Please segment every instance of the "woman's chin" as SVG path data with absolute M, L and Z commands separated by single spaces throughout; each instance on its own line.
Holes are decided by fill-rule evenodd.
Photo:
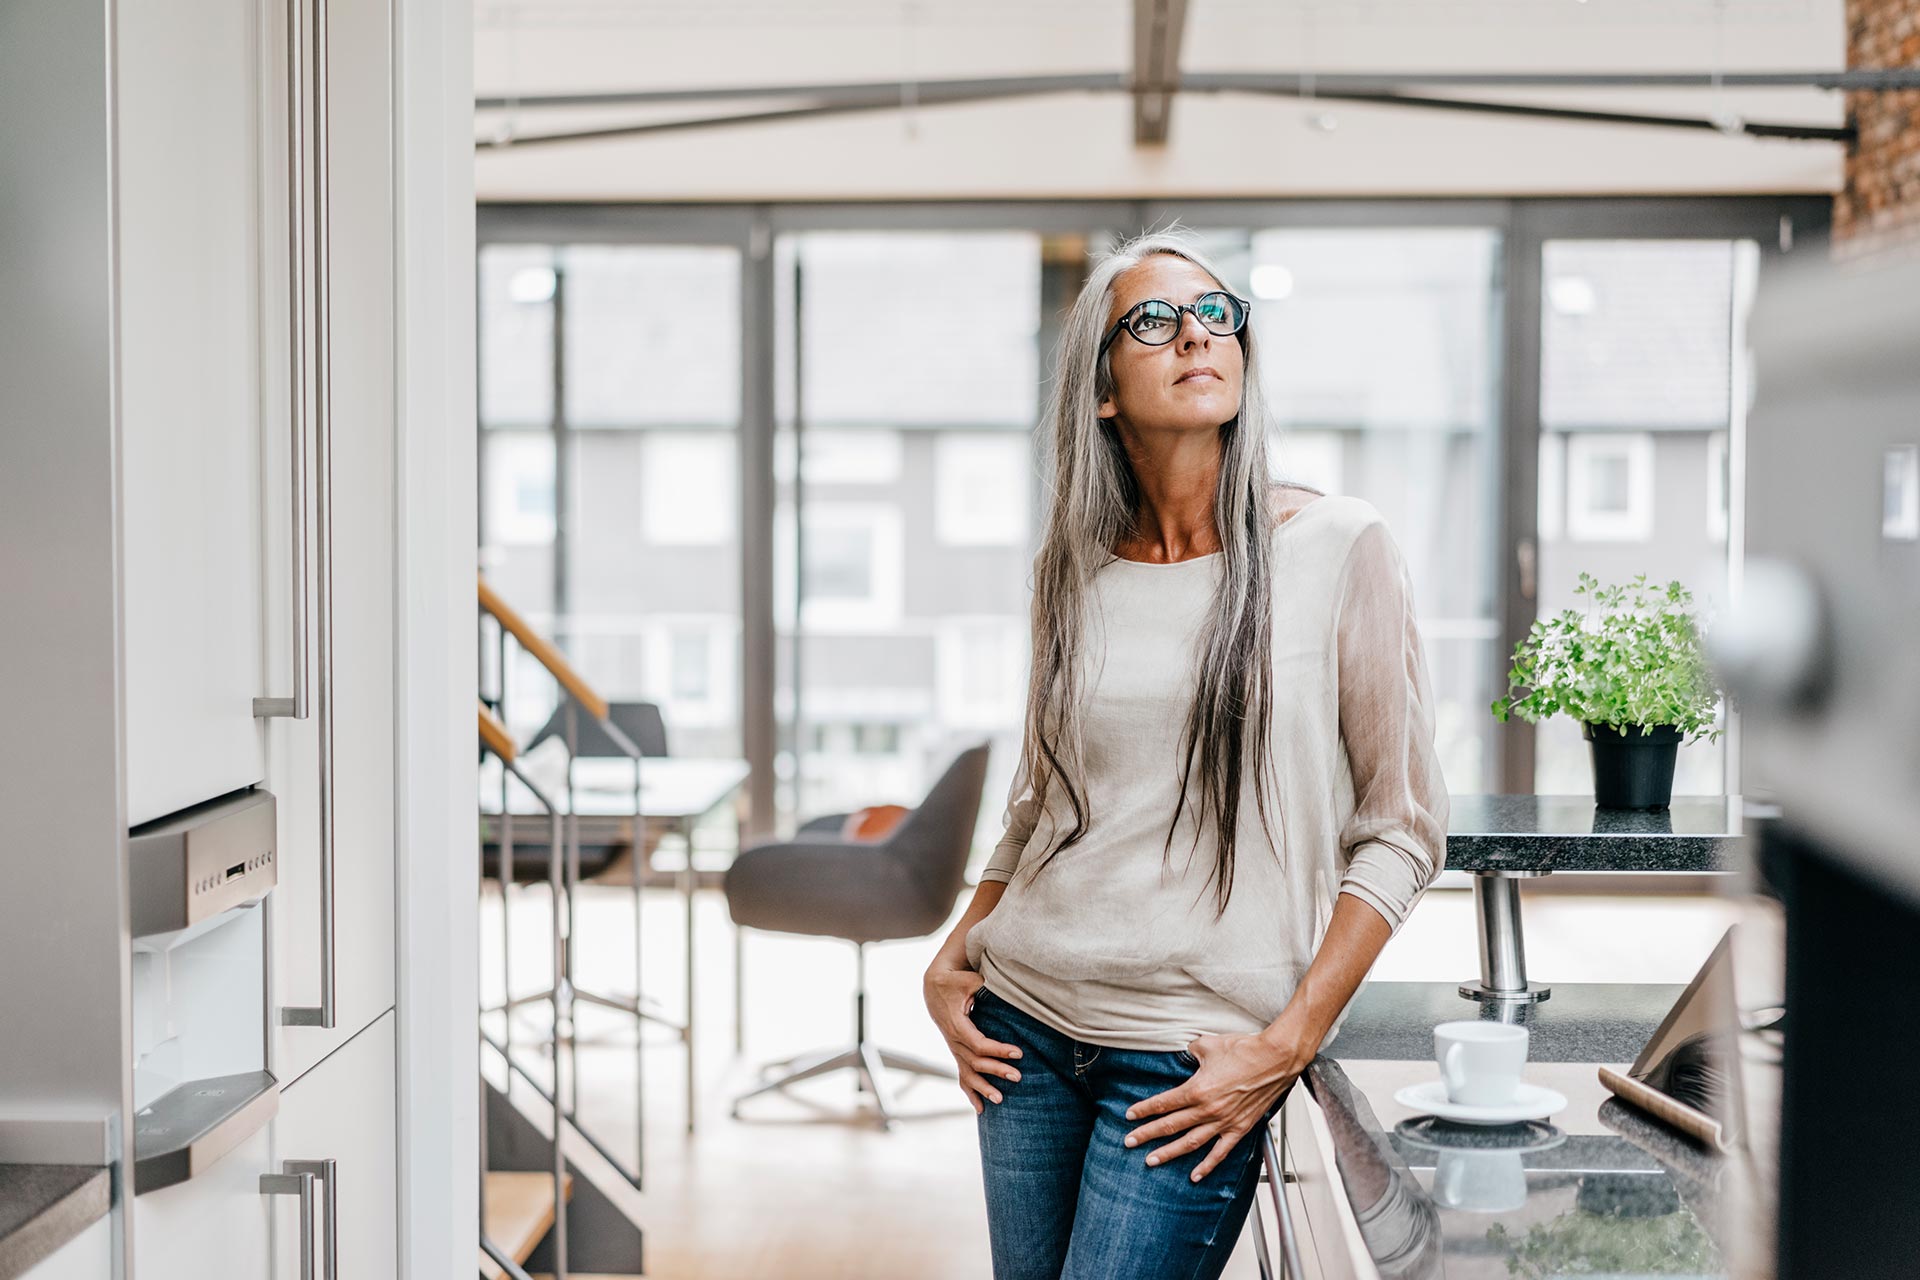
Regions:
M 1236 415 L 1237 405 L 1225 404 L 1186 407 L 1180 412 L 1168 416 L 1168 429 L 1199 435 L 1213 433 Z

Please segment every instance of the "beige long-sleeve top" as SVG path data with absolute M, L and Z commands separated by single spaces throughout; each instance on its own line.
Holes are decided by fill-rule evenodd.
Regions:
M 1256 1033 L 1280 1015 L 1323 938 L 1337 892 L 1351 893 L 1380 913 L 1396 933 L 1443 865 L 1449 804 L 1435 746 L 1432 696 L 1407 567 L 1378 509 L 1357 496 L 1327 495 L 1314 499 L 1275 527 L 1272 653 L 1274 689 L 1270 763 L 1271 841 L 1261 827 L 1250 767 L 1243 769 L 1235 873 L 1226 912 L 1215 920 L 1214 841 L 1193 839 L 1198 763 L 1164 868 L 1162 843 L 1180 791 L 1178 741 L 1194 691 L 1198 636 L 1219 572 L 1219 553 L 1163 565 L 1115 558 L 1097 572 L 1091 590 L 1082 684 L 1089 830 L 1035 874 L 1043 855 L 1074 823 L 1062 786 L 1036 799 L 1023 754 L 1009 793 L 1004 834 L 981 877 L 1008 883 L 995 909 L 967 932 L 967 955 L 989 990 L 1075 1039 L 1126 1048 L 1178 1050 L 1202 1033 Z M 1344 1009 L 1321 1043 L 1332 1040 L 1346 1017 Z

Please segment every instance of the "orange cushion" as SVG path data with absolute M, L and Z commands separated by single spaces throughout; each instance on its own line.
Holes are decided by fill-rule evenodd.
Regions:
M 841 834 L 844 839 L 869 842 L 877 842 L 886 839 L 911 811 L 906 807 L 894 804 L 865 807 L 850 813 L 844 823 Z

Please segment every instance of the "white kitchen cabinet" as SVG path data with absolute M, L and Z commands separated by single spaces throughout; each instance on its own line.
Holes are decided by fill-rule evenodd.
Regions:
M 317 1274 L 336 1274 L 344 1280 L 379 1280 L 396 1276 L 399 1232 L 395 1097 L 395 1015 L 390 1010 L 283 1091 L 279 1113 L 271 1124 L 275 1167 L 290 1161 L 334 1161 L 335 1182 L 325 1193 L 339 1196 L 336 1206 L 339 1254 L 332 1271 L 326 1271 L 324 1241 L 315 1241 Z M 256 1273 L 274 1280 L 299 1280 L 301 1246 L 297 1202 L 291 1197 L 279 1197 L 274 1207 L 274 1270 Z
M 4 133 L 0 369 L 21 410 L 0 436 L 0 504 L 11 552 L 0 578 L 31 624 L 6 702 L 17 709 L 3 797 L 34 857 L 0 917 L 0 971 L 12 976 L 0 1014 L 0 1109 L 12 1121 L 62 1114 L 51 1141 L 63 1160 L 113 1159 L 121 1189 L 107 1219 L 35 1268 L 36 1280 L 290 1277 L 297 1203 L 259 1190 L 286 1157 L 340 1160 L 341 1275 L 392 1276 L 398 1253 L 396 1115 L 415 1133 L 409 1246 L 417 1275 L 453 1274 L 473 1253 L 473 1039 L 443 1034 L 471 1011 L 471 933 L 444 909 L 472 852 L 436 817 L 472 795 L 441 702 L 472 694 L 471 611 L 445 585 L 471 581 L 471 403 L 471 200 L 468 6 L 431 0 L 401 10 L 390 0 L 119 0 L 113 5 L 31 4 L 1 9 L 0 83 L 35 125 Z M 219 929 L 144 927 L 140 958 L 130 958 L 129 921 L 176 897 L 167 858 L 132 853 L 125 830 L 264 782 L 275 798 L 274 888 L 248 919 L 252 946 L 223 947 Z M 135 1108 L 224 1072 L 270 1069 L 282 1084 L 282 1112 L 216 1158 L 231 1132 L 205 1137 L 186 1181 L 135 1197 L 136 1146 L 183 1136 L 153 1117 L 140 1139 Z M 422 799 L 409 844 L 429 848 L 406 869 L 431 937 L 409 952 L 409 1059 L 396 1059 L 396 729 L 405 713 Z M 315 136 L 295 93 L 294 20 L 327 5 L 327 165 L 295 144 Z M 396 274 L 405 269 L 415 375 L 407 381 L 412 591 L 399 601 Z M 295 404 L 323 316 L 330 339 L 329 458 L 308 403 Z M 332 721 L 330 893 L 322 899 L 320 708 Z M 408 91 L 406 255 L 398 243 L 396 92 Z M 329 974 L 334 1027 L 282 1026 L 287 1009 L 318 1005 Z M 293 241 L 315 248 L 313 192 L 325 192 L 325 275 Z M 79 1119 L 98 1116 L 126 1145 L 108 1158 Z M 405 660 L 425 679 L 399 681 L 401 608 L 412 621 Z M 411 77 L 396 86 L 396 34 L 404 19 Z M 322 661 L 318 606 L 329 587 L 331 653 Z M 252 831 L 238 870 L 255 877 L 262 836 Z M 310 695 L 306 719 L 279 715 L 297 687 Z M 304 660 L 295 662 L 295 599 L 305 605 Z M 326 514 L 317 508 L 323 462 L 332 482 Z
M 330 0 L 328 7 L 329 252 L 332 523 L 331 536 L 333 753 L 335 1027 L 279 1027 L 273 1069 L 285 1084 L 293 1082 L 395 1003 L 395 436 L 394 222 L 391 10 L 386 0 Z M 310 723 L 276 719 L 271 730 L 271 786 L 281 798 L 281 870 L 274 911 L 274 963 L 277 1007 L 319 1004 L 322 967 L 317 739 Z M 269 632 L 282 627 L 285 609 L 269 612 Z
M 292 1203 L 291 1198 L 261 1196 L 258 1179 L 270 1170 L 271 1148 L 270 1127 L 263 1127 L 193 1179 L 132 1198 L 135 1275 L 139 1280 L 204 1280 L 208 1277 L 264 1277 L 270 1256 L 270 1224 L 277 1199 Z
M 113 1280 L 113 1254 L 112 1223 L 109 1218 L 101 1218 L 25 1273 L 23 1280 Z
M 120 7 L 123 461 L 129 822 L 142 822 L 264 780 L 279 800 L 278 873 L 274 934 L 276 1007 L 319 1005 L 322 980 L 318 683 L 325 680 L 332 700 L 335 1027 L 288 1027 L 277 1034 L 275 1073 L 291 1081 L 394 1003 L 395 414 L 391 11 L 385 0 L 333 0 L 328 6 L 328 170 L 332 653 L 323 665 L 316 633 L 307 637 L 314 698 L 308 719 L 255 719 L 254 697 L 289 695 L 293 681 L 291 526 L 297 516 L 308 535 L 308 632 L 318 625 L 318 511 L 292 511 L 291 345 L 285 6 L 241 0 L 129 0 Z
M 262 337 L 261 292 L 262 182 L 256 105 L 261 92 L 259 6 L 254 0 L 123 0 L 118 6 L 118 202 L 127 799 L 133 825 L 263 780 L 265 731 L 253 715 L 253 698 L 264 693 L 261 541 Z

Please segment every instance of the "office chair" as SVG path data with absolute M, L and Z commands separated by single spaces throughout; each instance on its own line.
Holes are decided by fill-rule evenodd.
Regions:
M 669 755 L 665 725 L 658 704 L 646 701 L 608 702 L 608 719 L 639 748 L 642 755 L 664 757 Z M 591 717 L 581 713 L 577 719 L 575 758 L 624 757 L 628 753 Z M 568 699 L 563 699 L 523 751 L 529 753 L 550 737 L 565 742 Z
M 842 1069 L 852 1069 L 876 1102 L 881 1128 L 891 1128 L 891 1101 L 885 1068 L 957 1081 L 956 1069 L 876 1045 L 867 1037 L 865 949 L 870 942 L 923 937 L 947 922 L 962 885 L 986 775 L 990 745 L 984 742 L 961 751 L 922 801 L 882 841 L 848 841 L 838 834 L 848 815 L 825 815 L 804 825 L 793 840 L 761 843 L 743 850 L 727 870 L 724 884 L 730 915 L 736 924 L 772 931 L 839 938 L 855 944 L 854 1044 L 793 1058 L 787 1071 L 735 1099 L 732 1113 L 737 1120 L 741 1102 L 794 1083 Z

